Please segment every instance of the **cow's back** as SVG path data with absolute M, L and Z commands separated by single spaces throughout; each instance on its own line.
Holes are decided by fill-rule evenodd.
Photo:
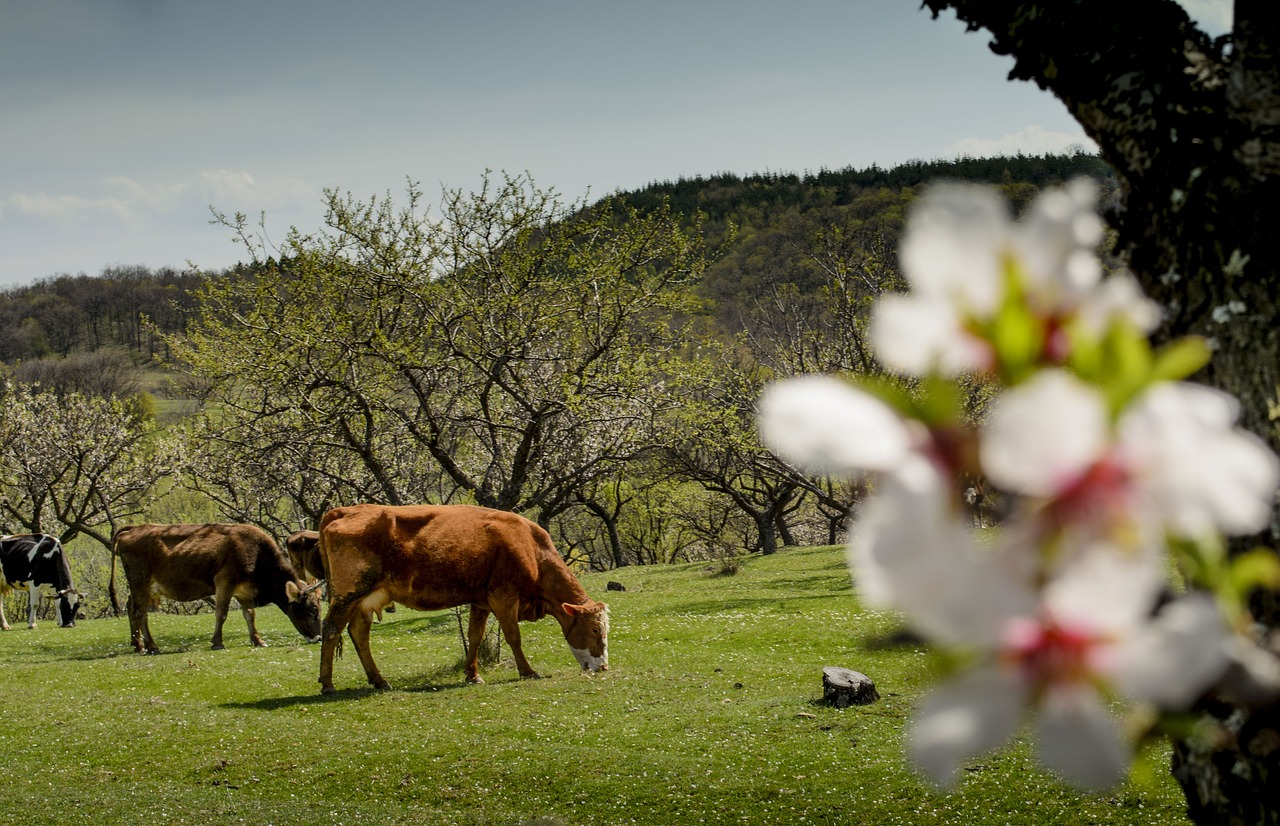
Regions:
M 469 505 L 441 505 L 387 506 L 370 504 L 336 508 L 327 513 L 321 523 L 321 553 L 329 576 L 330 594 L 365 593 L 382 589 L 391 600 L 419 610 L 432 610 L 473 603 L 485 604 L 491 588 L 511 589 L 520 594 L 533 594 L 538 586 L 539 556 L 552 546 L 543 529 L 517 514 Z
M 200 599 L 213 594 L 215 579 L 221 574 L 239 581 L 252 571 L 259 555 L 268 544 L 274 547 L 274 540 L 253 525 L 228 524 L 149 524 L 124 527 L 116 533 L 115 552 L 120 559 L 132 587 L 149 582 L 159 592 L 179 602 Z

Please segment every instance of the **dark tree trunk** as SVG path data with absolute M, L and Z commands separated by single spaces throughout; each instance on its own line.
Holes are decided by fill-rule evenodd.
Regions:
M 623 568 L 629 564 L 623 549 L 617 523 L 617 515 L 599 503 L 592 500 L 584 500 L 583 505 L 600 520 L 606 529 L 612 560 L 615 568 Z
M 778 550 L 778 543 L 774 510 L 772 508 L 754 514 L 758 533 L 758 542 L 762 555 L 772 555 Z
M 1097 144 L 1119 180 L 1119 201 L 1106 217 L 1118 233 L 1118 250 L 1150 295 L 1168 309 L 1160 338 L 1193 333 L 1206 336 L 1215 348 L 1213 363 L 1195 379 L 1227 390 L 1242 401 L 1242 423 L 1277 448 L 1277 437 L 1268 412 L 1280 381 L 1280 246 L 1273 237 L 1280 220 L 1280 23 L 1273 0 L 1237 0 L 1231 43 L 1208 39 L 1173 0 L 1076 0 L 1049 5 L 999 0 L 923 0 L 933 13 L 952 8 L 971 30 L 984 29 L 992 35 L 992 51 L 1014 58 L 1010 79 L 1030 80 L 1059 98 Z M 1199 824 L 1280 824 L 1273 783 L 1280 779 L 1280 708 L 1245 709 L 1219 702 L 1204 711 L 1222 736 L 1175 743 L 1174 772 L 1187 794 L 1189 815 Z M 1280 622 L 1275 595 L 1262 595 L 1255 602 L 1259 620 L 1275 629 Z

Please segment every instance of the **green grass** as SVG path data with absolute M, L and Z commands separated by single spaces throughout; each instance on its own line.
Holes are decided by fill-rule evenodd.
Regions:
M 375 656 L 395 691 L 369 690 L 351 645 L 335 667 L 336 696 L 318 695 L 318 645 L 303 645 L 279 610 L 259 609 L 259 624 L 271 647 L 252 650 L 237 611 L 228 619 L 225 651 L 208 651 L 213 617 L 153 615 L 151 628 L 165 654 L 147 657 L 131 653 L 125 619 L 95 620 L 62 630 L 49 623 L 0 635 L 6 808 L 28 823 L 226 824 L 230 823 L 571 824 L 1138 824 L 1185 823 L 1181 793 L 1166 772 L 1100 795 L 1080 794 L 1037 769 L 1024 743 L 970 764 L 956 789 L 944 794 L 923 783 L 902 758 L 904 724 L 926 686 L 927 653 L 878 643 L 898 627 L 895 615 L 862 611 L 851 591 L 840 549 L 790 549 L 769 558 L 750 558 L 736 576 L 717 577 L 701 565 L 626 569 L 582 578 L 591 595 L 611 602 L 611 670 L 593 677 L 581 675 L 553 619 L 522 626 L 527 654 L 546 679 L 521 682 L 508 661 L 487 670 L 485 686 L 463 686 L 456 619 L 451 612 L 388 614 L 371 635 Z M 871 676 L 883 698 L 875 705 L 838 710 L 819 704 L 824 665 L 852 667 Z M 605 593 L 607 578 L 625 582 L 626 593 Z M 1152 759 L 1167 765 L 1167 749 Z

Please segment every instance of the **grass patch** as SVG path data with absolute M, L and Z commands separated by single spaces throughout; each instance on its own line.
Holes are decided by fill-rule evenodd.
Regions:
M 1167 824 L 1186 823 L 1181 793 L 1166 771 L 1101 795 L 1081 794 L 1038 769 L 1024 743 L 974 763 L 951 794 L 936 792 L 903 761 L 903 727 L 925 687 L 928 653 L 911 646 L 881 644 L 899 628 L 897 616 L 862 610 L 852 593 L 840 548 L 815 548 L 747 559 L 735 577 L 718 577 L 705 565 L 633 568 L 582 577 L 591 596 L 611 603 L 611 671 L 590 677 L 580 674 L 554 620 L 522 624 L 526 653 L 546 679 L 521 682 L 508 660 L 484 672 L 487 686 L 464 686 L 457 623 L 450 612 L 387 614 L 371 635 L 375 657 L 395 691 L 369 690 L 351 645 L 335 666 L 336 696 L 318 695 L 318 645 L 304 645 L 278 609 L 259 609 L 257 622 L 271 647 L 253 650 L 237 611 L 227 619 L 224 651 L 209 651 L 212 616 L 153 615 L 150 625 L 164 654 L 147 657 L 132 653 L 124 618 L 89 621 L 67 630 L 49 623 L 0 635 L 6 725 L 0 731 L 6 770 L 6 805 L 29 822 L 155 823 L 640 824 Z M 827 664 L 853 668 L 872 676 L 883 699 L 875 705 L 838 710 L 821 705 L 821 668 Z M 624 582 L 627 592 L 605 592 L 608 578 Z M 1168 765 L 1167 749 L 1152 756 L 1158 766 Z

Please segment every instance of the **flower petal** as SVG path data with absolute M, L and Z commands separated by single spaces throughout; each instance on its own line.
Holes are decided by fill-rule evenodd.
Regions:
M 1154 553 L 1126 552 L 1098 542 L 1086 548 L 1062 564 L 1043 590 L 1044 605 L 1052 618 L 1060 624 L 1087 628 L 1113 637 L 1132 635 L 1145 626 L 1162 588 L 1164 580 L 1160 557 Z
M 769 449 L 803 469 L 811 472 L 852 474 L 867 470 L 881 470 L 897 466 L 911 449 L 911 438 L 908 426 L 890 407 L 874 397 L 837 379 L 823 376 L 804 376 L 775 383 L 767 387 L 759 402 L 759 426 L 762 440 Z
M 1231 637 L 1223 617 L 1208 594 L 1196 593 L 1181 598 L 1163 607 L 1155 619 L 1138 634 L 1116 647 L 1114 654 L 1117 665 L 1114 680 L 1116 687 L 1132 698 L 1149 701 L 1165 710 L 1185 710 L 1222 675 L 1229 662 L 1228 647 Z
M 1095 250 L 1103 235 L 1103 225 L 1096 211 L 1098 186 L 1089 178 L 1077 178 L 1064 187 L 1046 189 L 1035 200 L 1014 231 L 1014 247 L 1030 282 L 1027 286 L 1031 300 L 1046 311 L 1053 312 L 1075 306 L 1087 291 L 1093 288 L 1101 278 L 1101 268 Z
M 923 703 L 909 729 L 909 751 L 912 762 L 935 783 L 946 786 L 954 781 L 959 767 L 965 760 L 1004 744 L 1015 732 L 1026 706 L 1028 695 L 1027 688 L 1014 672 L 991 668 L 980 668 L 963 674 L 935 690 Z
M 1218 530 L 1231 534 L 1249 534 L 1269 524 L 1280 479 L 1280 462 L 1261 440 L 1249 432 L 1233 427 L 1239 408 L 1233 397 L 1214 389 L 1189 383 L 1161 383 L 1150 388 L 1124 415 L 1119 424 L 1119 439 L 1143 481 L 1143 487 L 1165 525 L 1179 535 L 1196 538 Z
M 1114 318 L 1125 318 L 1144 333 L 1151 333 L 1161 320 L 1162 312 L 1158 304 L 1146 298 L 1135 278 L 1129 273 L 1119 273 L 1108 278 L 1088 293 L 1079 309 L 1078 317 L 1086 328 L 1095 335 L 1102 335 Z
M 1089 687 L 1075 685 L 1047 692 L 1039 710 L 1036 727 L 1039 760 L 1047 767 L 1060 773 L 1070 782 L 1081 787 L 1097 789 L 1112 786 L 1123 780 L 1131 759 L 1131 750 L 1121 735 L 1119 723 L 1107 710 L 1097 692 Z
M 964 184 L 939 184 L 928 189 L 912 209 L 900 247 L 900 258 L 904 272 L 916 293 L 953 302 L 963 315 L 988 317 L 998 306 L 1004 291 L 1002 259 L 1008 246 L 1011 227 L 1007 206 L 997 192 L 990 188 Z
M 1107 443 L 1107 413 L 1104 401 L 1099 392 L 1063 371 L 1049 370 L 1000 396 L 983 429 L 980 457 L 983 468 L 993 483 L 1009 491 L 1037 497 L 1052 497 L 1076 480 L 1100 457 Z
M 860 595 L 868 604 L 893 607 L 904 611 L 913 627 L 933 642 L 957 646 L 995 648 L 1009 618 L 1030 613 L 1036 604 L 1030 589 L 1010 576 L 993 555 L 978 547 L 971 531 L 951 506 L 949 491 L 935 468 L 924 457 L 915 457 L 895 473 L 886 475 L 854 519 L 848 554 Z
M 989 368 L 993 354 L 989 345 L 965 331 L 953 303 L 944 299 L 919 295 L 886 295 L 876 302 L 869 328 L 869 337 L 877 357 L 887 369 L 910 375 L 924 375 L 934 371 L 945 376 Z

